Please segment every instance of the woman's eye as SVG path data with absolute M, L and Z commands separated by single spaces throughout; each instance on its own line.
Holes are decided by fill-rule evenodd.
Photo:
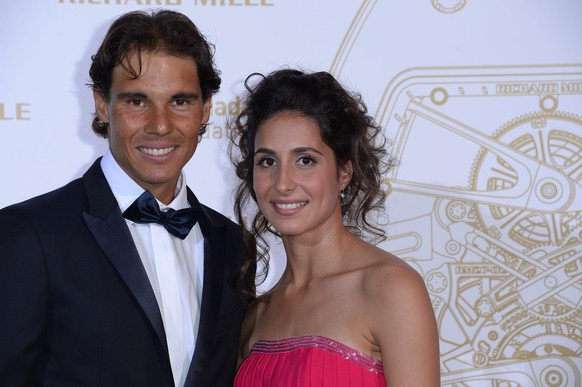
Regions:
M 270 167 L 274 165 L 275 165 L 275 160 L 274 160 L 271 158 L 261 158 L 263 159 L 259 159 L 257 163 L 259 166 L 266 167 Z
M 299 163 L 302 165 L 310 165 L 314 163 L 315 162 L 312 157 L 306 156 L 304 156 L 299 159 Z

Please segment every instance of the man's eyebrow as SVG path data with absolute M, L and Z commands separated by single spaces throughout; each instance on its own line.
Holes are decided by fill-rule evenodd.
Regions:
M 120 99 L 146 99 L 147 97 L 144 93 L 138 92 L 123 92 L 121 93 L 120 93 L 116 96 Z
M 200 95 L 197 93 L 185 92 L 182 92 L 172 95 L 172 98 L 173 100 L 178 99 L 195 99 L 193 100 L 200 98 Z
M 120 99 L 146 99 L 148 98 L 146 94 L 141 92 L 123 92 L 116 95 Z M 198 93 L 183 92 L 174 94 L 171 98 L 172 100 L 181 99 L 186 99 L 195 100 L 201 97 Z

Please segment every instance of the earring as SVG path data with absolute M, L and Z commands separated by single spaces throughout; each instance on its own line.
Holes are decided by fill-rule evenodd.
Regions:
M 341 189 L 339 193 L 339 198 L 342 200 L 340 201 L 344 201 L 345 197 L 344 189 Z

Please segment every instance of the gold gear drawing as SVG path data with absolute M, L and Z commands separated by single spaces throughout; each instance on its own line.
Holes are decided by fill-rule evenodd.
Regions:
M 508 145 L 520 153 L 544 162 L 555 168 L 563 170 L 580 162 L 582 155 L 582 137 L 575 133 L 582 133 L 582 117 L 573 114 L 560 112 L 536 112 L 519 117 L 502 126 L 492 137 Z M 500 206 L 477 204 L 476 209 L 479 222 L 484 231 L 491 232 L 491 227 L 501 232 L 504 240 L 512 241 L 519 250 L 528 251 L 543 245 L 552 245 L 559 246 L 565 242 L 565 236 L 572 234 L 575 228 L 579 227 L 582 214 L 578 211 L 555 213 L 543 213 Z M 516 183 L 512 165 L 483 148 L 477 156 L 473 165 L 469 184 L 473 189 L 493 191 L 503 189 Z M 549 197 L 560 194 L 565 188 L 549 184 L 541 192 Z M 582 172 L 574 170 L 571 180 L 581 182 Z
M 523 276 L 511 278 L 509 274 L 506 287 L 516 289 L 527 280 L 569 259 L 572 263 L 572 276 L 579 276 L 578 262 L 570 259 L 582 252 L 582 213 L 578 211 L 551 212 L 545 213 L 482 203 L 475 203 L 476 227 L 497 240 L 508 242 L 509 248 L 496 250 L 505 258 L 504 264 Z M 528 305 L 516 294 L 513 299 L 512 312 L 496 325 L 501 328 L 499 341 L 490 343 L 495 347 L 491 357 L 497 360 L 512 358 L 531 359 L 558 350 L 573 355 L 582 344 L 582 311 L 580 301 L 576 304 L 562 302 L 559 296 L 550 296 L 539 302 Z M 570 113 L 546 111 L 527 114 L 510 121 L 495 132 L 492 137 L 527 156 L 543 162 L 560 171 L 571 171 L 567 174 L 572 181 L 580 185 L 582 174 L 578 166 L 582 163 L 582 137 L 577 133 L 582 133 L 582 117 Z M 475 158 L 469 184 L 472 189 L 493 191 L 505 189 L 515 184 L 517 176 L 509 162 L 482 148 Z M 549 186 L 539 191 L 550 198 L 566 191 L 566 187 Z M 492 305 L 480 302 L 477 310 L 483 317 L 496 312 L 489 310 Z M 582 289 L 582 279 L 572 284 Z M 545 279 L 551 286 L 551 276 Z M 562 329 L 568 326 L 566 334 Z M 555 343 L 564 344 L 558 347 Z

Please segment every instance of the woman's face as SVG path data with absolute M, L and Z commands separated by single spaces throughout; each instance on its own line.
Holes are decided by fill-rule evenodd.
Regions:
M 326 232 L 333 225 L 341 221 L 341 211 L 339 193 L 348 183 L 351 176 L 347 168 L 342 168 L 339 174 L 334 154 L 331 148 L 323 142 L 317 122 L 296 112 L 280 112 L 260 125 L 255 139 L 254 176 L 253 185 L 259 207 L 266 218 L 276 230 L 284 236 L 296 236 L 312 231 Z

